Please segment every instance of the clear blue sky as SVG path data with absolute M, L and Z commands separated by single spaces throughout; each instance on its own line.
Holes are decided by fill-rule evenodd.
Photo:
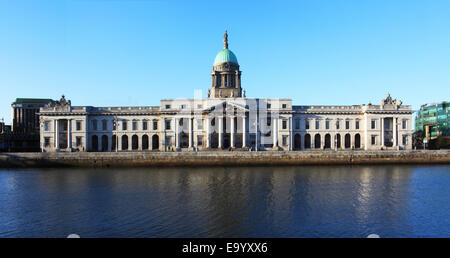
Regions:
M 226 28 L 229 33 L 229 48 L 236 54 L 242 70 L 242 84 L 249 97 L 292 98 L 295 105 L 320 105 L 378 103 L 388 93 L 416 109 L 423 103 L 450 100 L 450 1 L 382 0 L 328 1 L 313 0 L 303 1 L 172 1 L 90 0 L 80 1 L 0 0 L 0 116 L 10 123 L 10 103 L 18 97 L 59 99 L 63 93 L 76 105 L 111 106 L 136 105 L 158 105 L 163 98 L 193 98 L 195 89 L 202 89 L 205 96 L 210 84 L 210 73 L 215 55 L 223 48 L 222 37 Z

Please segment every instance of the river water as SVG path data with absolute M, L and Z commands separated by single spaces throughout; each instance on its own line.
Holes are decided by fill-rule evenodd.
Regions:
M 52 169 L 0 170 L 0 237 L 65 237 L 70 234 L 77 234 L 83 237 L 333 237 L 365 237 L 372 233 L 385 237 L 450 237 L 450 166 L 402 166 L 324 166 L 304 167 L 182 168 L 116 169 Z

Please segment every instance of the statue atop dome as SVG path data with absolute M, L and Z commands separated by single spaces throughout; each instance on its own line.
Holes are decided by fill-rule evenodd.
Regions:
M 227 31 L 226 29 L 223 39 L 224 45 L 224 49 L 228 49 L 228 36 Z

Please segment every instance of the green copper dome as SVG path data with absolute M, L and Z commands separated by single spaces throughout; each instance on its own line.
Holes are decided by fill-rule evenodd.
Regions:
M 230 62 L 238 64 L 237 58 L 233 52 L 227 48 L 225 48 L 217 54 L 214 61 L 214 65 L 226 62 Z

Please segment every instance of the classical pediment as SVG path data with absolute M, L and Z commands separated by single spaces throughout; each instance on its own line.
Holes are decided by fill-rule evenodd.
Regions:
M 247 108 L 240 103 L 236 103 L 224 101 L 220 103 L 209 107 L 203 110 L 203 112 L 207 113 L 216 112 L 220 112 L 220 110 L 224 110 L 225 109 L 229 112 L 230 112 L 236 108 L 238 111 L 239 112 L 247 112 L 250 110 Z

